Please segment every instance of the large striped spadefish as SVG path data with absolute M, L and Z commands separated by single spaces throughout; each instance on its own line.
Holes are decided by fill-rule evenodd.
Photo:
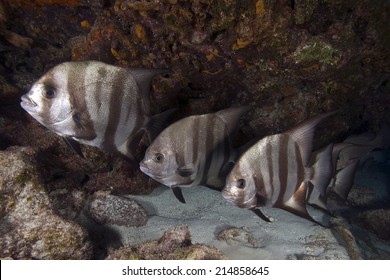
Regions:
M 165 70 L 139 69 L 127 69 L 95 61 L 86 61 L 84 62 L 68 62 L 57 65 L 40 78 L 32 87 L 29 93 L 22 97 L 22 107 L 41 123 L 51 130 L 67 139 L 71 139 L 73 144 L 79 142 L 98 147 L 106 151 L 120 153 L 129 159 L 133 159 L 134 149 L 138 143 L 134 143 L 141 137 L 134 137 L 142 130 L 148 131 L 148 135 L 157 134 L 158 131 L 149 131 L 153 128 L 161 124 L 166 117 L 165 113 L 153 118 L 149 117 L 149 91 L 152 78 L 157 74 L 166 72 Z M 154 125 L 149 125 L 153 119 Z

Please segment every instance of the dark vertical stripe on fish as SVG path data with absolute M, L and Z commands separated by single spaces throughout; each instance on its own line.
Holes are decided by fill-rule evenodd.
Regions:
M 91 114 L 87 107 L 85 81 L 87 67 L 89 64 L 85 63 L 82 67 L 74 69 L 70 64 L 66 64 L 66 69 L 67 85 L 66 89 L 68 93 L 69 99 L 72 109 L 73 109 L 73 114 L 77 114 L 78 116 L 79 123 L 83 124 L 84 128 L 80 127 L 76 127 L 75 137 L 86 140 L 93 140 L 96 136 L 96 132 L 95 132 L 91 118 Z M 74 110 L 76 107 L 78 111 Z
M 212 163 L 213 156 L 213 152 L 215 144 L 214 130 L 216 123 L 216 116 L 213 115 L 212 117 L 207 117 L 206 120 L 206 129 L 204 130 L 204 134 L 206 134 L 206 140 L 204 150 L 205 160 L 203 169 L 201 173 L 199 178 L 206 179 L 207 175 Z
M 268 201 L 268 196 L 265 190 L 264 183 L 264 179 L 262 175 L 262 173 L 260 173 L 256 176 L 252 174 L 256 188 L 256 190 L 257 194 L 263 198 L 264 204 L 261 204 L 258 200 L 256 206 L 260 207 L 265 206 Z
M 278 199 L 275 205 L 280 205 L 280 202 L 281 204 L 286 193 L 288 182 L 288 171 L 289 173 L 288 164 L 288 157 L 289 159 L 288 153 L 289 137 L 287 136 L 283 136 L 285 137 L 281 137 L 279 144 L 279 155 L 278 162 L 279 168 L 280 192 L 278 196 Z
M 123 76 L 123 71 L 117 71 L 115 73 L 110 93 L 109 106 L 108 105 L 109 111 L 109 116 L 107 126 L 104 135 L 103 143 L 103 147 L 107 150 L 113 152 L 117 151 L 115 144 L 115 137 L 120 119 L 121 110 L 121 106 L 125 90 L 127 90 L 123 85 L 124 81 L 127 78 Z
M 200 137 L 199 133 L 200 127 L 200 118 L 197 117 L 193 119 L 193 123 L 192 132 L 195 134 L 193 134 L 192 150 L 192 163 L 195 164 L 196 164 L 198 160 L 199 154 L 198 146 L 200 141 L 199 137 Z
M 217 116 L 214 121 L 214 126 L 213 130 L 214 140 L 213 146 L 210 148 L 212 156 L 212 159 L 210 167 L 207 171 L 207 175 L 206 182 L 208 178 L 218 178 L 222 167 L 224 162 L 226 162 L 226 156 L 227 152 L 226 150 L 229 146 L 227 134 L 226 127 L 225 123 Z M 213 185 L 216 187 L 221 187 L 223 186 Z M 218 181 L 214 181 L 215 184 Z

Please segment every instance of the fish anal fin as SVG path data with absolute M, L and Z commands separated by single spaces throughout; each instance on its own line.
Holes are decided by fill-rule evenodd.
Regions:
M 334 112 L 325 113 L 302 122 L 292 129 L 285 132 L 290 135 L 298 144 L 300 148 L 302 155 L 304 166 L 306 166 L 309 164 L 311 153 L 312 153 L 314 132 L 317 125 L 324 119 L 336 113 L 338 111 L 332 111 Z
M 71 138 L 67 137 L 63 137 L 64 140 L 66 144 L 82 158 L 85 159 L 85 158 L 81 150 L 81 147 L 79 143 L 75 140 Z
M 270 219 L 261 212 L 260 209 L 256 208 L 255 209 L 251 209 L 251 211 L 259 217 L 266 222 L 271 223 Z
M 307 190 L 308 186 L 306 182 L 302 182 L 300 186 L 288 201 L 281 203 L 275 207 L 282 209 L 296 215 L 306 219 L 324 227 L 325 226 L 312 218 L 307 211 L 306 207 L 306 203 L 305 199 L 306 199 Z
M 237 107 L 225 109 L 217 112 L 215 114 L 220 118 L 221 118 L 226 125 L 230 134 L 234 132 L 237 128 L 238 126 L 239 120 L 242 114 L 248 111 L 253 107 L 249 106 L 240 106 L 242 107 Z
M 186 202 L 182 193 L 182 191 L 180 187 L 172 187 L 172 190 L 176 198 L 182 203 L 186 203 Z

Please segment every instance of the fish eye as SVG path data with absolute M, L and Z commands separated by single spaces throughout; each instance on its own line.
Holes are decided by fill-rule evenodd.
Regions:
M 45 98 L 50 99 L 54 97 L 55 97 L 55 90 L 51 87 L 47 87 L 44 89 L 44 93 L 43 94 Z
M 237 188 L 241 189 L 245 188 L 246 183 L 245 179 L 241 179 L 237 180 L 237 186 L 236 184 Z
M 156 153 L 154 156 L 153 160 L 157 163 L 161 163 L 163 161 L 164 157 L 164 155 L 160 153 Z

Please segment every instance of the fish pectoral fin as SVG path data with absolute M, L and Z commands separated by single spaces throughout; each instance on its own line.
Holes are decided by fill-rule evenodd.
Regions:
M 306 206 L 307 182 L 302 182 L 300 186 L 287 202 L 282 203 L 274 206 L 276 207 L 284 210 L 301 217 L 313 222 L 323 227 L 326 227 L 320 223 L 312 218 L 307 211 Z
M 181 168 L 177 169 L 176 173 L 182 177 L 190 177 L 194 172 L 194 170 L 190 168 Z
M 264 215 L 260 210 L 261 209 L 256 208 L 255 209 L 251 209 L 251 211 L 263 220 L 270 223 L 271 222 L 269 218 Z
M 81 150 L 81 147 L 79 143 L 75 140 L 71 138 L 67 137 L 63 137 L 64 140 L 67 145 L 82 158 L 85 159 L 85 158 Z
M 180 187 L 172 187 L 172 190 L 176 198 L 182 203 L 186 203 L 186 202 L 182 193 L 182 191 Z

